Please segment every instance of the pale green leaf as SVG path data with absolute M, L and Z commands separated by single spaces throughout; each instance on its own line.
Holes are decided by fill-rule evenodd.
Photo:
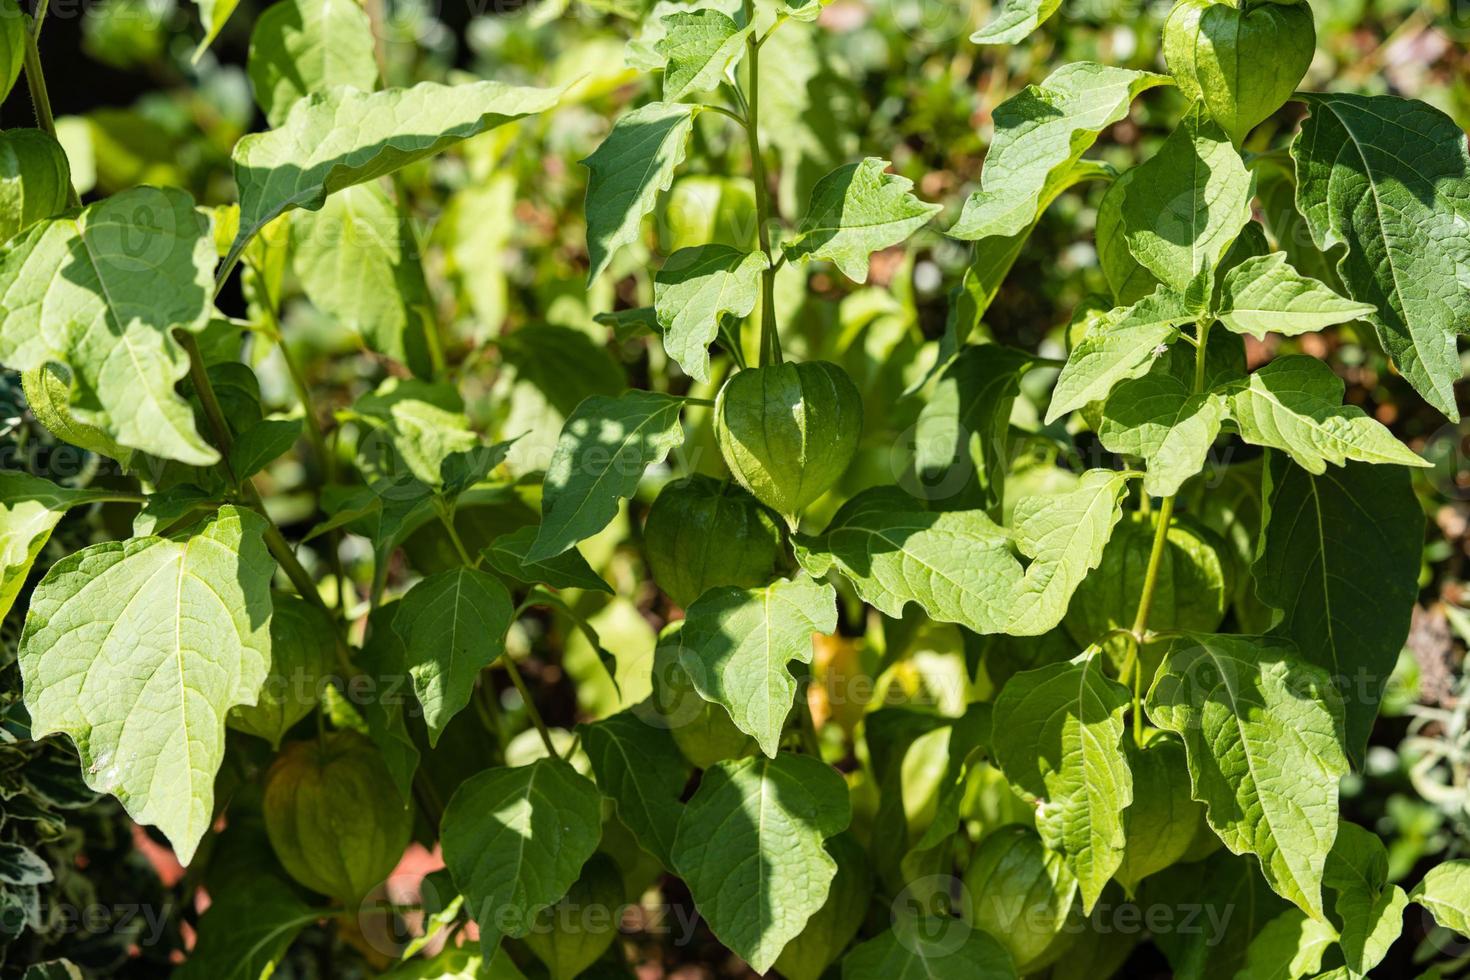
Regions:
M 0 363 L 22 372 L 41 368 L 50 360 L 63 364 L 71 373 L 70 411 L 76 420 L 97 427 L 120 444 L 195 466 L 213 465 L 220 456 L 197 432 L 193 410 L 173 387 L 188 371 L 188 358 L 171 331 L 200 332 L 209 324 L 215 251 L 209 222 L 183 190 L 138 187 L 113 195 L 71 216 L 40 221 L 0 250 Z
M 256 99 L 271 126 L 282 126 L 291 107 L 307 95 L 346 86 L 368 91 L 376 87 L 379 76 L 370 21 L 362 6 L 352 0 L 282 0 L 268 7 L 257 19 L 251 35 L 247 70 Z
M 1060 8 L 1062 0 L 1005 0 L 990 22 L 973 33 L 970 37 L 972 43 L 983 45 L 1005 44 L 1012 45 L 1024 39 Z
M 712 244 L 679 250 L 669 257 L 654 279 L 654 306 L 666 351 L 690 376 L 701 382 L 709 379 L 708 347 L 715 340 L 725 316 L 744 319 L 753 312 L 760 297 L 760 277 L 767 264 L 764 253 L 743 251 L 724 245 Z
M 405 661 L 423 711 L 431 745 L 435 745 L 450 719 L 468 704 L 480 671 L 491 664 L 504 652 L 505 637 L 513 616 L 512 598 L 498 579 L 487 573 L 463 566 L 429 576 L 415 585 L 397 605 L 392 627 L 404 643 Z
M 1294 641 L 1306 659 L 1329 672 L 1344 693 L 1346 748 L 1351 759 L 1361 762 L 1382 696 L 1408 634 L 1419 587 L 1425 518 L 1407 469 L 1354 463 L 1313 476 L 1278 454 L 1271 454 L 1263 490 L 1263 528 L 1252 573 L 1258 598 L 1280 612 L 1273 631 Z
M 581 403 L 565 423 L 545 475 L 542 505 L 543 519 L 537 536 L 525 559 L 537 563 L 552 558 L 605 527 L 616 516 L 619 498 L 632 497 L 647 466 L 658 464 L 685 439 L 679 416 L 684 400 L 656 392 L 632 390 L 616 397 L 592 396 Z
M 672 15 L 703 10 L 719 11 L 733 20 L 740 18 L 742 7 L 741 0 L 658 0 L 643 17 L 641 30 L 637 36 L 629 41 L 625 50 L 625 61 L 628 67 L 650 72 L 664 69 L 668 57 L 657 49 L 667 35 L 669 26 L 666 19 Z
M 666 34 L 653 47 L 664 60 L 663 99 L 673 103 L 688 94 L 706 92 L 717 87 L 739 61 L 746 48 L 746 42 L 755 24 L 738 25 L 732 17 L 718 10 L 707 8 L 683 11 L 662 17 Z
M 1453 860 L 1443 862 L 1431 868 L 1409 895 L 1410 900 L 1428 910 L 1438 924 L 1454 931 L 1462 936 L 1470 937 L 1470 860 Z
M 1103 674 L 1104 657 L 1093 647 L 1074 660 L 1016 674 L 1005 685 L 995 703 L 992 740 L 996 760 L 1016 790 L 1037 806 L 1037 828 L 1047 846 L 1065 855 L 1081 890 L 1084 914 L 1090 914 L 1103 889 L 1122 862 L 1125 843 L 1123 812 L 1133 802 L 1133 783 L 1122 741 L 1125 730 L 1124 715 L 1131 701 L 1128 689 Z
M 1157 74 L 1105 66 L 1089 62 L 1077 62 L 1060 67 L 1038 85 L 1032 85 L 1003 102 L 994 112 L 995 135 L 984 161 L 980 189 L 970 195 L 957 222 L 946 234 L 964 240 L 1012 236 L 1029 229 L 1071 170 L 1104 129 L 1126 116 L 1135 96 L 1168 80 Z
M 1145 376 L 1115 386 L 1104 405 L 1097 437 L 1107 450 L 1146 461 L 1144 488 L 1151 497 L 1173 496 L 1185 481 L 1201 471 L 1226 417 L 1226 396 L 1216 391 L 1192 392 L 1192 363 L 1187 371 L 1175 369 L 1171 356 L 1160 358 Z M 1192 356 L 1178 359 L 1192 362 Z
M 194 51 L 193 59 L 196 63 L 208 48 L 212 45 L 238 5 L 238 0 L 199 0 L 200 19 L 206 32 Z
M 528 525 L 508 534 L 499 536 L 483 552 L 485 562 L 493 569 L 517 581 L 529 584 L 542 583 L 558 589 L 586 589 L 612 594 L 614 590 L 590 566 L 584 556 L 574 548 L 548 559 L 538 562 L 528 561 L 526 557 L 538 533 L 538 526 Z
M 1290 355 L 1270 362 L 1241 382 L 1226 389 L 1230 415 L 1245 442 L 1281 450 L 1310 473 L 1325 473 L 1327 464 L 1343 465 L 1347 460 L 1424 467 L 1431 465 L 1398 441 L 1389 430 L 1358 407 L 1342 405 L 1344 382 L 1322 360 L 1306 355 Z
M 1337 831 L 1338 782 L 1350 770 L 1342 746 L 1342 700 L 1327 672 L 1300 659 L 1293 646 L 1274 637 L 1186 634 L 1173 642 L 1147 696 L 1147 714 L 1157 726 L 1181 735 L 1185 742 L 1195 797 L 1206 804 L 1209 824 L 1234 854 L 1254 853 L 1271 888 L 1317 919 L 1323 918 L 1322 872 Z
M 601 836 L 602 800 L 595 785 L 562 759 L 541 758 L 523 767 L 486 769 L 462 782 L 444 810 L 441 834 L 444 861 L 468 911 L 479 925 L 481 946 L 487 957 L 493 955 L 503 936 L 522 938 L 534 927 L 537 913 L 559 900 L 569 890 L 596 849 Z
M 698 107 L 682 103 L 653 102 L 620 116 L 605 140 L 582 163 L 589 171 L 586 200 L 587 240 L 590 264 L 588 283 L 598 278 L 619 249 L 638 240 L 643 218 L 652 212 L 660 193 L 669 189 L 675 172 L 684 158 Z
M 857 946 L 842 961 L 842 980 L 935 980 L 940 977 L 968 980 L 1016 980 L 1018 975 L 1009 953 L 996 939 L 960 920 L 935 918 L 917 920 L 900 919 L 891 929 Z
M 66 488 L 43 478 L 16 471 L 0 471 L 0 619 L 8 612 L 52 531 L 68 509 L 111 497 L 106 491 Z
M 1401 933 L 1403 914 L 1410 898 L 1399 885 L 1388 883 L 1389 861 L 1387 849 L 1377 835 L 1353 823 L 1342 821 L 1324 872 L 1324 885 L 1334 897 L 1330 912 L 1347 965 L 1357 976 L 1367 976 L 1384 957 Z
M 966 706 L 965 713 L 950 726 L 946 752 L 945 768 L 934 804 L 933 818 L 920 836 L 903 856 L 899 866 L 904 881 L 911 882 L 944 872 L 959 830 L 970 777 L 988 756 L 992 739 L 993 705 L 977 701 Z
M 34 592 L 18 654 L 34 737 L 62 731 L 77 744 L 87 785 L 118 798 L 136 822 L 155 825 L 170 839 L 181 862 L 187 864 L 214 818 L 214 780 L 225 751 L 225 714 L 235 705 L 254 704 L 270 667 L 270 582 L 276 568 L 263 543 L 265 520 L 252 511 L 223 506 L 215 516 L 175 538 L 143 537 L 92 545 L 57 562 Z
M 719 763 L 705 771 L 699 788 L 681 816 L 673 851 L 674 866 L 689 888 L 698 910 L 717 938 L 762 974 L 770 968 L 786 944 L 800 932 L 825 901 L 837 867 L 822 843 L 847 827 L 852 817 L 847 788 L 841 776 L 819 759 L 783 753 L 773 758 L 757 757 Z
M 1303 276 L 1287 263 L 1285 252 L 1276 252 L 1263 256 L 1253 256 L 1229 271 L 1224 278 L 1218 314 L 1219 320 L 1230 330 L 1264 340 L 1267 333 L 1293 336 L 1366 317 L 1375 312 L 1375 307 L 1343 298 L 1319 281 Z
M 480 81 L 452 86 L 429 82 L 371 93 L 345 87 L 308 95 L 293 105 L 281 127 L 240 138 L 231 154 L 240 203 L 239 230 L 224 262 L 228 267 L 257 232 L 277 216 L 293 208 L 319 210 L 331 193 L 382 177 L 470 137 L 555 105 L 564 90 L 518 87 L 495 81 Z
M 1118 383 L 1143 376 L 1178 336 L 1180 327 L 1195 320 L 1198 314 L 1182 294 L 1166 286 L 1160 286 L 1156 291 L 1131 307 L 1119 307 L 1102 316 L 1073 348 L 1054 388 L 1045 420 L 1048 425 L 1070 412 L 1106 398 Z
M 1202 118 L 1198 102 L 1153 157 L 1137 167 L 1120 207 L 1125 239 L 1135 258 L 1165 283 L 1182 292 L 1203 272 L 1213 272 L 1250 218 L 1254 181 L 1233 145 L 1217 124 Z
M 1375 307 L 1370 319 L 1383 345 L 1421 396 L 1452 419 L 1459 419 L 1453 385 L 1463 377 L 1456 336 L 1470 323 L 1470 159 L 1463 128 L 1443 112 L 1424 103 L 1387 96 L 1343 94 L 1304 94 L 1311 111 L 1292 145 L 1297 181 L 1297 204 L 1320 251 L 1347 246 L 1336 265 L 1351 298 Z
M 812 662 L 814 633 L 832 634 L 837 628 L 836 592 L 832 587 L 801 577 L 793 580 L 782 579 L 764 588 L 748 589 L 726 586 L 708 590 L 688 608 L 679 640 L 679 659 L 702 698 L 725 706 L 737 728 L 756 738 L 765 754 L 775 758 L 786 718 L 791 710 L 798 685 L 789 668 L 790 661 Z
M 912 180 L 885 172 L 889 162 L 870 156 L 859 163 L 844 165 L 816 182 L 798 235 L 782 247 L 788 260 L 811 258 L 832 260 L 848 278 L 861 284 L 867 280 L 869 255 L 903 242 L 941 210 L 942 205 L 925 203 L 911 193 Z
M 635 707 L 578 728 L 599 788 L 604 796 L 615 802 L 620 819 L 633 831 L 642 847 L 659 860 L 665 868 L 672 869 L 672 849 L 683 804 L 680 800 L 691 769 L 668 730 L 670 722 L 641 707 Z
M 1235 980 L 1298 980 L 1320 970 L 1326 948 L 1337 940 L 1336 930 L 1328 923 L 1309 917 L 1299 909 L 1288 908 L 1266 924 L 1251 942 L 1246 952 L 1245 962 Z
M 427 491 L 423 488 L 438 487 L 454 474 L 455 464 L 450 461 L 467 454 L 492 453 L 492 447 L 483 447 L 477 434 L 470 429 L 462 400 L 453 384 L 389 377 L 371 392 L 360 396 L 351 408 L 354 415 L 372 430 L 360 438 L 357 450 L 358 464 L 378 496 L 406 501 Z

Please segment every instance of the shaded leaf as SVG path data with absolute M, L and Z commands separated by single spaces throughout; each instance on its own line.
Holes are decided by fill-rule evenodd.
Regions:
M 832 260 L 847 278 L 859 283 L 867 282 L 869 255 L 904 241 L 942 209 L 942 205 L 925 203 L 911 193 L 912 180 L 885 172 L 889 162 L 872 156 L 859 163 L 842 166 L 816 183 L 798 235 L 782 247 L 788 260 L 811 258 Z

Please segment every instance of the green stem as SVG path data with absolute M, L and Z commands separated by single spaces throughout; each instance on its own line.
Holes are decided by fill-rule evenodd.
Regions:
M 551 758 L 560 758 L 552 740 L 550 733 L 515 662 L 508 653 L 500 658 L 506 669 L 524 704 L 528 716 L 539 734 L 541 739 Z
M 48 0 L 39 0 L 30 30 L 25 33 L 23 60 L 28 89 L 32 101 L 38 128 L 57 139 L 57 132 L 40 58 L 38 44 L 48 5 Z M 80 199 L 73 184 L 67 179 L 68 207 L 80 207 Z
M 471 557 L 453 522 L 453 511 L 450 506 L 442 502 L 442 498 L 435 498 L 434 508 L 439 519 L 454 547 L 463 565 L 470 568 L 478 567 L 478 561 Z
M 752 177 L 755 191 L 759 246 L 767 258 L 767 266 L 762 273 L 762 315 L 759 363 L 763 366 L 782 363 L 782 356 L 774 305 L 774 288 L 777 265 L 770 238 L 772 212 L 767 175 L 759 139 L 759 41 L 752 33 L 747 39 L 748 56 L 747 61 L 749 85 L 748 107 L 744 119 L 752 162 Z M 754 0 L 742 0 L 746 23 L 752 23 L 754 15 Z

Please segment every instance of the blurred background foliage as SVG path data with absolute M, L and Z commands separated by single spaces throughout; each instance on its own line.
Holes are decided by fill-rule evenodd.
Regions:
M 490 133 L 403 173 L 410 218 L 387 242 L 354 225 L 329 246 L 314 238 L 274 275 L 247 277 L 220 297 L 223 313 L 250 318 L 264 288 L 277 289 L 282 330 L 320 403 L 339 413 L 403 366 L 366 351 L 361 333 L 438 321 L 470 424 L 492 439 L 519 436 L 508 461 L 516 483 L 471 493 L 458 521 L 471 549 L 536 516 L 535 482 L 564 419 L 582 398 L 635 385 L 712 396 L 719 374 L 699 392 L 645 332 L 608 328 L 598 315 L 650 304 L 653 260 L 631 248 L 588 290 L 581 160 L 597 145 L 621 110 L 653 96 L 647 78 L 624 66 L 624 46 L 643 14 L 642 0 L 547 0 L 525 7 L 474 0 L 392 0 L 384 13 L 386 75 L 392 84 L 485 77 L 536 83 L 581 79 L 561 109 Z M 969 247 L 941 236 L 978 180 L 997 104 L 1068 60 L 1162 69 L 1158 38 L 1169 4 L 1136 0 L 1069 0 L 1048 26 L 1019 47 L 977 48 L 966 38 L 992 14 L 985 0 L 835 0 L 816 31 L 774 34 L 762 111 L 780 162 L 778 207 L 789 219 L 820 174 L 863 155 L 883 156 L 947 213 L 903 248 L 875 256 L 868 285 L 783 268 L 778 303 L 790 355 L 841 361 L 865 392 L 864 450 L 838 496 L 904 476 L 920 400 L 904 395 L 927 375 Z M 1250 344 L 1252 364 L 1291 349 L 1333 359 L 1356 402 L 1437 465 L 1416 475 L 1429 521 L 1418 610 L 1363 771 L 1345 786 L 1344 816 L 1376 830 L 1389 845 L 1392 879 L 1470 851 L 1470 695 L 1462 662 L 1470 637 L 1470 425 L 1448 426 L 1387 368 L 1370 337 L 1344 331 Z M 13 658 L 23 600 L 3 623 L 6 661 L 0 672 L 0 935 L 14 940 L 3 971 L 20 976 L 25 964 L 64 955 L 95 975 L 160 977 L 189 945 L 201 905 L 192 880 L 110 800 L 95 801 L 79 783 L 70 745 L 27 741 Z M 261 3 L 244 0 L 214 45 L 198 56 L 199 10 L 184 0 L 53 1 L 41 47 L 61 134 L 84 201 L 144 183 L 184 186 L 206 205 L 231 203 L 230 149 L 242 134 L 266 126 L 252 100 L 245 56 Z M 715 447 L 695 441 L 583 553 L 617 588 L 617 597 L 575 593 L 574 607 L 619 658 L 620 692 L 601 675 L 595 649 L 555 617 L 512 632 L 554 727 L 608 714 L 645 697 L 656 630 L 677 614 L 649 580 L 637 546 L 641 514 L 673 471 L 720 471 Z M 1427 100 L 1470 128 L 1470 4 L 1463 0 L 1313 0 L 1319 49 L 1303 88 L 1401 94 Z M 812 703 L 827 738 L 849 740 L 866 709 L 885 702 L 956 698 L 1003 681 L 1009 651 L 994 643 L 978 678 L 969 677 L 957 629 L 863 620 L 852 605 L 841 634 L 819 649 Z M 1069 320 L 1107 290 L 1091 240 L 1102 185 L 1084 185 L 1065 194 L 1044 216 L 984 319 L 992 339 L 1063 357 Z M 684 244 L 751 239 L 753 199 L 740 146 L 723 126 L 700 124 L 694 166 L 672 186 L 647 244 L 665 255 Z M 27 414 L 17 378 L 0 376 L 0 463 L 82 483 L 111 478 L 96 458 L 57 444 Z M 1026 452 L 1007 491 L 1063 485 L 1098 452 L 1088 434 L 1043 427 L 1035 404 L 1023 397 L 1012 420 Z M 1152 153 L 1180 115 L 1178 94 L 1156 89 L 1104 135 L 1095 154 L 1122 171 Z M 710 940 L 677 950 L 651 932 L 629 934 L 642 977 L 726 975 L 739 970 Z M 289 454 L 259 478 L 279 524 L 309 527 L 323 474 Z M 375 975 L 371 943 L 342 934 L 298 942 L 282 975 Z M 92 540 L 126 534 L 129 513 L 110 504 L 68 516 L 34 572 Z M 265 411 L 296 406 L 287 367 L 271 343 L 252 347 Z M 1290 104 L 1247 145 L 1264 188 L 1302 109 Z M 978 780 L 968 814 L 977 823 L 1018 819 L 1002 779 Z M 1466 964 L 1422 931 L 1397 947 L 1386 969 L 1437 959 L 1448 976 Z M 301 255 L 328 246 L 360 276 L 334 291 Z M 426 575 L 451 545 L 427 526 L 406 545 L 414 567 Z M 447 796 L 457 779 L 454 726 L 426 763 Z M 225 781 L 268 761 L 261 747 L 234 735 Z M 346 579 L 365 591 L 372 573 L 365 542 L 345 539 Z M 1249 525 L 1252 501 L 1210 484 L 1194 488 Z M 22 85 L 0 109 L 0 126 L 29 125 L 30 107 Z M 21 851 L 42 855 L 51 872 L 15 873 L 8 864 Z M 101 903 L 112 915 L 100 925 L 78 924 L 74 912 Z M 1139 961 L 1134 976 L 1165 975 L 1158 958 Z M 1049 379 L 1034 371 L 1024 387 L 1043 397 Z M 844 678 L 875 676 L 859 693 Z

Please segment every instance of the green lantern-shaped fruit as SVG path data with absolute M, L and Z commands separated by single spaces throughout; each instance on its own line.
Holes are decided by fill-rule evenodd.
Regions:
M 279 756 L 266 776 L 263 805 L 268 838 L 283 867 L 297 881 L 316 892 L 339 899 L 351 907 L 381 883 L 397 864 L 409 840 L 413 814 L 403 804 L 390 773 L 379 751 L 366 737 L 347 729 L 313 740 L 291 743 Z
M 962 879 L 971 899 L 967 912 L 972 924 L 999 940 L 1011 954 L 1019 974 L 1030 974 L 1056 961 L 1076 939 L 1078 932 L 1065 928 L 1076 891 L 1076 881 L 1059 854 L 1046 848 L 1033 829 L 1011 825 L 996 829 L 983 839 Z
M 861 433 L 862 405 L 859 391 L 844 371 L 833 363 L 817 361 L 798 364 L 782 364 L 740 371 L 725 384 L 716 400 L 715 433 L 723 457 L 734 477 L 760 501 L 777 511 L 794 530 L 800 513 L 838 481 L 854 458 Z
M 38 129 L 14 129 L 0 132 L 0 240 L 8 240 L 38 221 L 66 210 L 70 185 L 70 170 L 64 151 L 53 137 Z M 8 19 L 0 11 L 0 32 L 4 31 Z M 0 72 L 4 69 L 4 55 L 0 52 Z M 1 11 L 5 0 L 0 0 Z
M 626 899 L 623 879 L 618 866 L 612 858 L 600 852 L 594 854 L 583 867 L 577 880 L 558 903 L 542 910 L 524 942 L 546 967 L 550 980 L 573 980 L 596 962 L 618 936 L 620 912 Z
M 1133 802 L 1123 813 L 1126 842 L 1123 859 L 1114 876 L 1130 896 L 1136 895 L 1139 882 L 1146 877 L 1181 861 L 1190 848 L 1201 820 L 1203 805 L 1192 799 L 1190 778 L 1183 743 L 1171 734 L 1151 730 L 1143 747 L 1136 747 L 1130 738 L 1124 740 L 1133 780 Z
M 228 713 L 227 722 L 230 728 L 267 739 L 275 748 L 290 728 L 307 715 L 317 704 L 323 678 L 331 669 L 335 628 L 325 611 L 294 596 L 278 594 L 273 597 L 273 611 L 271 623 L 271 670 L 254 706 L 236 706 Z
M 0 101 L 4 100 L 15 84 L 23 65 L 26 39 L 29 28 L 29 21 L 15 0 L 0 0 Z
M 774 516 L 751 495 L 736 485 L 699 474 L 666 485 L 650 508 L 644 528 L 644 543 L 650 569 L 657 584 L 677 604 L 686 608 L 708 589 L 720 586 L 754 587 L 770 583 L 781 548 L 781 532 Z
M 721 705 L 707 701 L 696 690 L 686 670 L 679 662 L 679 633 L 684 623 L 677 622 L 664 629 L 655 650 L 652 677 L 652 706 L 657 712 L 655 723 L 667 726 L 682 754 L 695 767 L 705 769 L 720 761 L 753 755 L 758 749 L 758 742 L 735 725 L 727 710 Z
M 1182 0 L 1173 9 L 1164 28 L 1164 54 L 1169 69 L 1186 99 L 1203 98 L 1207 111 L 1238 146 L 1252 128 L 1270 116 L 1288 100 L 1311 64 L 1315 48 L 1315 31 L 1311 10 L 1306 2 L 1278 2 L 1274 0 L 1236 0 L 1232 2 Z

